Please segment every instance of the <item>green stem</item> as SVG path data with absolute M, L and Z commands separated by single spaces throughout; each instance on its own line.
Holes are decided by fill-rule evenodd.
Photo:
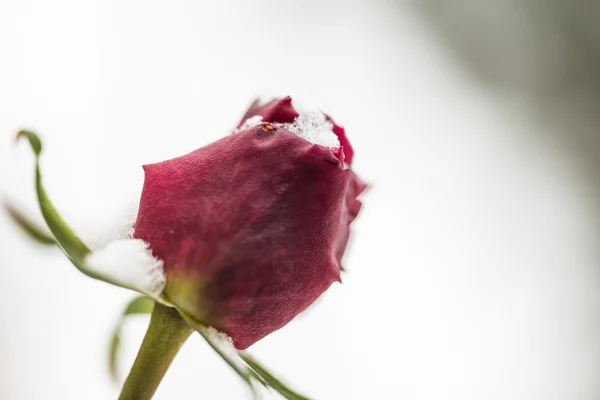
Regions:
M 146 400 L 151 399 L 173 359 L 182 345 L 192 332 L 192 328 L 183 320 L 176 309 L 156 303 L 151 318 L 150 324 L 136 359 L 128 377 L 123 386 L 119 400 Z

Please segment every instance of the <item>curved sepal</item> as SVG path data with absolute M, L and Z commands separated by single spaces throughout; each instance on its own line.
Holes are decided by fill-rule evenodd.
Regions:
M 254 383 L 254 379 L 257 377 L 254 373 L 238 356 L 232 345 L 223 338 L 218 336 L 213 329 L 198 322 L 193 318 L 179 309 L 180 314 L 186 322 L 204 338 L 207 342 L 217 353 L 234 371 L 247 385 L 254 399 L 258 399 L 260 398 Z
M 180 314 L 189 325 L 198 332 L 219 355 L 246 383 L 250 389 L 255 399 L 259 398 L 259 394 L 257 390 L 257 384 L 273 389 L 283 397 L 289 400 L 310 400 L 310 399 L 296 392 L 283 383 L 245 351 L 236 351 L 228 338 L 213 328 L 204 325 L 198 322 L 184 312 L 179 310 Z
M 286 399 L 291 400 L 310 400 L 310 399 L 296 392 L 283 383 L 251 356 L 246 352 L 238 352 L 240 357 L 261 379 L 266 385 L 276 391 Z
M 57 244 L 53 236 L 42 227 L 32 221 L 27 217 L 13 205 L 5 201 L 4 204 L 4 208 L 7 214 L 14 223 L 31 239 L 40 244 L 48 246 L 52 246 Z
M 35 177 L 35 183 L 40 209 L 45 220 L 56 241 L 77 268 L 87 275 L 91 273 L 85 270 L 79 265 L 90 252 L 90 250 L 74 233 L 58 212 L 50 200 L 42 183 L 42 178 L 39 163 L 39 157 L 42 151 L 42 142 L 36 134 L 30 131 L 20 131 L 17 135 L 17 140 L 24 138 L 28 140 L 35 155 L 36 160 Z M 98 279 L 97 276 L 91 276 Z

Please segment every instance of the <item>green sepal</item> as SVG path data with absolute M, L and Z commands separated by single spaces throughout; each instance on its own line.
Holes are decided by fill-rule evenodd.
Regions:
M 247 385 L 254 399 L 259 399 L 258 394 L 252 380 L 256 377 L 252 370 L 238 360 L 236 353 L 228 354 L 212 336 L 209 332 L 209 328 L 181 310 L 178 310 L 180 314 L 190 327 L 197 331 L 215 351 L 234 371 Z
M 57 244 L 53 236 L 42 227 L 32 221 L 14 206 L 5 201 L 4 204 L 5 211 L 12 221 L 31 239 L 40 244 L 48 246 L 52 246 Z
M 41 141 L 38 136 L 34 132 L 25 130 L 21 130 L 17 135 L 16 138 L 17 141 L 24 137 L 27 138 L 36 156 L 36 157 L 40 155 L 42 151 L 43 146 Z
M 145 314 L 150 315 L 154 308 L 155 303 L 151 298 L 144 296 L 138 296 L 131 300 L 125 308 L 119 318 L 111 336 L 109 347 L 109 371 L 112 378 L 115 383 L 119 383 L 118 359 L 118 355 L 120 348 L 120 338 L 123 324 L 127 317 L 133 315 L 143 315 Z
M 189 325 L 198 332 L 219 355 L 248 385 L 255 399 L 259 397 L 254 383 L 273 389 L 283 397 L 289 400 L 309 400 L 311 399 L 298 393 L 291 389 L 277 378 L 245 351 L 236 351 L 231 353 L 224 351 L 222 347 L 209 332 L 209 328 L 181 310 L 179 310 L 180 314 Z
M 266 385 L 274 390 L 288 400 L 309 400 L 311 399 L 298 393 L 289 388 L 288 386 L 283 383 L 264 367 L 258 363 L 255 359 L 246 352 L 240 351 L 238 353 L 240 357 L 260 378 Z
M 41 212 L 50 230 L 54 236 L 56 241 L 67 256 L 83 273 L 90 276 L 90 272 L 83 269 L 80 265 L 86 256 L 90 253 L 90 249 L 78 238 L 60 215 L 50 200 L 42 183 L 42 178 L 39 163 L 39 159 L 42 149 L 42 142 L 36 134 L 30 131 L 20 131 L 17 135 L 17 140 L 24 138 L 28 140 L 35 155 L 35 187 Z

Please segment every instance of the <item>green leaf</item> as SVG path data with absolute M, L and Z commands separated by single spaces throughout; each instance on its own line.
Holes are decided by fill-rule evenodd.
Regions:
M 288 387 L 278 379 L 269 371 L 258 363 L 252 356 L 245 352 L 237 352 L 241 358 L 265 383 L 284 397 L 289 400 L 310 400 L 309 398 L 297 393 Z
M 121 323 L 119 323 L 112 333 L 110 342 L 109 347 L 109 372 L 114 383 L 119 384 L 119 379 L 118 362 L 118 355 L 120 348 L 121 343 L 120 341 Z
M 130 301 L 120 316 L 111 336 L 109 347 L 109 371 L 114 382 L 118 383 L 119 379 L 118 366 L 118 355 L 120 348 L 120 337 L 124 321 L 129 315 L 136 315 L 151 314 L 154 308 L 154 302 L 151 298 L 144 296 L 138 296 Z
M 56 245 L 56 242 L 49 232 L 47 234 L 45 229 L 33 222 L 28 218 L 14 206 L 5 201 L 4 203 L 4 207 L 7 213 L 13 222 L 22 229 L 23 232 L 30 238 L 40 244 L 45 245 Z

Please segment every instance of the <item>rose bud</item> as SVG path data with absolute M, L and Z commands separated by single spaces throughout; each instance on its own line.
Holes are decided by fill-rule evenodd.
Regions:
M 254 102 L 233 134 L 181 157 L 144 166 L 145 179 L 133 237 L 147 243 L 153 255 L 164 263 L 166 282 L 163 294 L 179 308 L 201 323 L 211 326 L 229 335 L 236 349 L 244 349 L 286 324 L 315 301 L 333 282 L 340 281 L 341 259 L 348 241 L 350 224 L 358 214 L 361 204 L 358 197 L 365 187 L 351 170 L 353 152 L 343 129 L 321 112 L 297 112 L 289 97 L 261 104 Z

